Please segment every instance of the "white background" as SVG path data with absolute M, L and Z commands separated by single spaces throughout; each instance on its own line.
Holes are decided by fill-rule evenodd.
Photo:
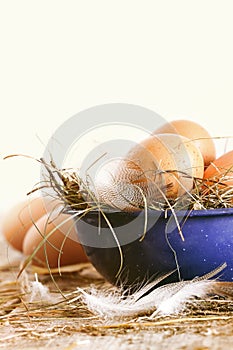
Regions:
M 214 136 L 233 136 L 232 122 L 233 110 L 232 96 L 233 92 L 233 0 L 227 0 L 119 0 L 115 1 L 107 0 L 80 1 L 76 0 L 0 0 L 0 115 L 1 119 L 0 134 L 0 209 L 4 210 L 13 203 L 21 199 L 35 184 L 39 179 L 39 167 L 35 161 L 22 157 L 2 160 L 8 154 L 21 153 L 37 158 L 41 156 L 48 140 L 53 133 L 63 122 L 83 109 L 105 103 L 119 102 L 136 104 L 152 109 L 167 120 L 182 118 L 198 121 Z

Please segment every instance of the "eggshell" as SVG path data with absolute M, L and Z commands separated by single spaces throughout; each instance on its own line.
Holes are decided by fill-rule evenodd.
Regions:
M 152 182 L 156 181 L 156 171 L 168 172 L 163 174 L 164 180 L 164 184 L 166 187 L 166 196 L 170 198 L 175 198 L 179 195 L 183 194 L 185 191 L 189 191 L 193 186 L 193 177 L 202 177 L 204 170 L 203 158 L 200 152 L 194 143 L 185 137 L 179 135 L 166 133 L 168 134 L 161 134 L 155 135 L 146 139 L 132 149 L 127 155 L 128 159 L 137 163 Z M 172 170 L 171 174 L 167 173 Z
M 79 263 L 88 261 L 88 259 L 81 244 L 77 241 L 77 235 L 73 219 L 69 214 L 52 213 L 43 215 L 34 225 L 32 225 L 29 229 L 25 237 L 23 244 L 23 252 L 26 256 L 30 256 L 34 253 L 35 249 L 38 249 L 32 260 L 33 264 L 40 266 L 54 268 L 61 266 Z
M 155 130 L 153 134 L 172 133 L 178 134 L 186 137 L 192 140 L 195 144 L 200 150 L 204 160 L 204 164 L 206 168 L 210 163 L 214 161 L 216 157 L 216 148 L 213 139 L 209 133 L 204 127 L 194 121 L 179 119 L 170 122 L 163 125 L 159 128 Z
M 211 163 L 205 171 L 204 174 L 204 179 L 208 179 L 214 181 L 221 181 L 221 183 L 229 186 L 233 186 L 233 150 L 224 154 Z
M 36 220 L 46 213 L 49 208 L 51 209 L 55 205 L 54 201 L 50 201 L 44 197 L 40 196 L 32 198 L 26 198 L 19 203 L 15 205 L 7 211 L 3 216 L 1 226 L 1 230 L 9 244 L 17 250 L 22 251 L 22 247 L 24 238 L 27 231 Z
M 95 185 L 100 201 L 116 207 L 122 210 L 137 210 L 145 205 L 145 197 L 148 205 L 152 201 L 164 199 L 163 195 L 170 199 L 174 199 L 193 188 L 193 177 L 203 177 L 204 167 L 203 158 L 200 151 L 192 141 L 180 135 L 172 134 L 161 134 L 148 137 L 140 143 L 133 147 L 127 155 L 126 159 L 109 162 L 100 169 L 95 179 Z

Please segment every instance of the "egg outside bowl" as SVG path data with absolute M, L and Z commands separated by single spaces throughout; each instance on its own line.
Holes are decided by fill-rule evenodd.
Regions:
M 145 212 L 137 213 L 129 213 L 121 211 L 111 212 L 105 212 L 104 216 L 98 211 L 89 212 L 82 218 L 76 217 L 76 226 L 79 240 L 83 247 L 90 261 L 99 273 L 111 284 L 128 288 L 135 287 L 143 284 L 147 281 L 170 273 L 159 285 L 182 280 L 188 280 L 207 274 L 225 263 L 227 264 L 226 268 L 217 276 L 220 281 L 233 281 L 233 208 L 225 209 L 198 210 L 188 211 L 179 211 L 174 214 L 152 210 L 147 211 L 147 230 L 144 236 Z M 180 223 L 183 240 L 179 231 L 176 220 Z M 116 241 L 116 237 L 122 253 L 122 259 Z M 74 210 L 69 213 L 74 214 Z

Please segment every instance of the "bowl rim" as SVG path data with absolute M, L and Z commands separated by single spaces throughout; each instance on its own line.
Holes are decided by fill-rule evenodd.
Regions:
M 175 214 L 178 216 L 182 215 L 187 215 L 191 217 L 199 217 L 218 216 L 226 216 L 233 215 L 233 208 L 218 208 L 214 209 L 195 209 L 179 210 L 175 210 Z M 172 213 L 170 210 L 168 215 L 171 215 Z
M 160 214 L 161 217 L 165 218 L 169 218 L 170 216 L 175 214 L 178 218 L 179 216 L 188 217 L 201 217 L 222 216 L 233 216 L 233 207 L 231 208 L 227 208 L 205 209 L 187 209 L 175 210 L 173 211 L 169 209 L 167 210 L 163 210 L 147 209 L 147 215 L 152 216 L 150 215 Z M 118 210 L 108 210 L 110 209 L 102 211 L 106 214 L 124 214 L 133 216 L 137 216 L 139 214 L 143 212 L 143 210 L 141 211 L 130 212 L 126 211 Z M 94 215 L 95 215 L 101 211 L 98 210 L 91 210 L 85 214 L 85 216 Z M 65 212 L 68 214 L 73 214 L 78 212 L 78 210 L 74 209 L 67 209 Z

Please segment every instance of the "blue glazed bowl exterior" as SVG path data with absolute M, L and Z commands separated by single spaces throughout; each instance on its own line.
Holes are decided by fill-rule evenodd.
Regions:
M 105 213 L 108 221 L 98 212 L 90 212 L 76 222 L 78 237 L 84 248 L 91 262 L 97 270 L 101 274 L 111 283 L 115 285 L 123 285 L 129 287 L 141 284 L 148 280 L 171 273 L 161 284 L 183 280 L 189 280 L 208 273 L 226 262 L 227 266 L 218 277 L 220 281 L 233 281 L 233 208 L 226 209 L 194 210 L 189 212 L 177 211 L 176 218 L 180 224 L 183 240 L 173 214 L 151 210 L 147 211 L 148 229 L 143 237 L 145 215 L 139 215 L 134 213 L 118 212 Z M 123 264 L 120 275 L 117 275 L 121 261 L 120 254 L 109 224 L 110 222 L 120 244 L 123 257 Z

